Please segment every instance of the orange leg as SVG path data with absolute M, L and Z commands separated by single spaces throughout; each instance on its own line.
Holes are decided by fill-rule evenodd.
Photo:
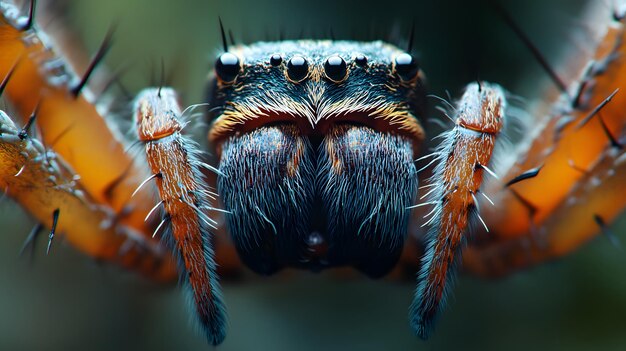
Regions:
M 163 206 L 164 218 L 154 234 L 163 226 L 169 227 L 163 236 L 166 241 L 170 241 L 175 253 L 180 262 L 182 279 L 190 287 L 196 314 L 209 342 L 214 345 L 218 345 L 224 340 L 226 333 L 225 309 L 216 272 L 211 227 L 215 228 L 216 222 L 207 215 L 208 210 L 217 210 L 208 206 L 208 198 L 216 196 L 209 191 L 200 171 L 203 164 L 198 158 L 198 151 L 194 149 L 193 142 L 183 137 L 181 133 L 183 127 L 180 120 L 183 116 L 174 91 L 168 88 L 145 89 L 138 97 L 136 103 L 135 117 L 138 139 L 144 143 L 148 163 L 154 175 L 158 187 L 161 201 L 156 207 Z
M 572 251 L 602 231 L 594 217 L 601 218 L 602 224 L 610 225 L 626 207 L 626 197 L 620 189 L 626 187 L 626 177 L 617 176 L 623 173 L 624 131 L 626 127 L 626 84 L 626 47 L 623 43 L 626 37 L 622 19 L 618 15 L 616 20 L 611 20 L 592 60 L 583 71 L 582 77 L 574 83 L 569 96 L 562 96 L 552 104 L 552 112 L 544 119 L 530 144 L 524 145 L 515 153 L 516 161 L 511 168 L 502 172 L 504 182 L 509 181 L 529 169 L 543 166 L 536 177 L 505 187 L 502 182 L 490 182 L 486 193 L 499 205 L 485 213 L 491 233 L 470 247 L 465 257 L 464 265 L 469 271 L 483 275 L 501 275 L 511 270 L 531 265 Z
M 135 269 L 157 280 L 170 280 L 175 271 L 168 254 L 157 244 L 147 240 L 142 236 L 123 236 L 116 233 L 116 228 L 112 226 L 106 227 L 101 225 L 110 217 L 110 213 L 90 201 L 68 172 L 52 152 L 46 152 L 39 141 L 28 137 L 21 139 L 19 135 L 21 130 L 17 128 L 4 112 L 0 111 L 0 188 L 6 189 L 9 195 L 17 201 L 42 223 L 52 229 L 53 213 L 59 210 L 57 232 L 64 234 L 66 239 L 74 246 L 97 259 L 115 261 L 125 267 Z
M 87 88 L 79 89 L 78 78 L 74 76 L 70 67 L 49 48 L 35 25 L 25 28 L 15 25 L 24 21 L 6 8 L 0 19 L 0 76 L 11 78 L 6 81 L 4 94 L 22 117 L 31 115 L 36 109 L 36 122 L 43 146 L 54 150 L 60 162 L 66 165 L 75 189 L 85 193 L 85 209 L 100 208 L 102 220 L 98 223 L 93 219 L 90 226 L 75 227 L 76 232 L 80 227 L 81 235 L 68 235 L 69 240 L 91 255 L 102 258 L 125 261 L 126 266 L 132 267 L 131 259 L 125 259 L 123 246 L 127 238 L 133 242 L 141 241 L 156 249 L 158 243 L 145 234 L 153 228 L 154 223 L 146 223 L 142 220 L 150 209 L 151 194 L 146 192 L 132 199 L 130 195 L 147 171 L 146 167 L 136 163 L 125 152 L 121 138 L 96 110 L 95 106 L 88 100 L 91 96 Z M 9 195 L 13 197 L 32 213 L 40 213 L 36 218 L 49 225 L 53 207 L 64 208 L 59 205 L 50 205 L 45 207 L 33 200 L 27 200 L 12 179 L 4 179 Z M 60 213 L 59 232 L 67 234 L 69 227 L 67 223 L 81 223 L 81 212 L 68 209 Z M 45 178 L 34 179 L 43 174 L 30 174 L 28 180 L 42 185 L 40 193 L 29 192 L 28 196 L 52 203 L 58 200 L 45 197 L 46 187 Z M 163 279 L 171 279 L 175 274 L 174 266 L 168 254 L 159 250 L 158 259 L 164 262 L 161 274 Z M 6 153 L 3 162 L 18 167 L 35 160 L 15 158 Z M 115 237 L 111 238 L 98 234 L 104 231 Z M 114 252 L 122 258 L 114 257 Z
M 487 84 L 473 83 L 468 86 L 457 108 L 457 119 L 455 128 L 444 135 L 442 143 L 433 155 L 434 161 L 438 163 L 426 189 L 427 204 L 432 204 L 433 208 L 425 225 L 430 225 L 427 237 L 426 251 L 421 261 L 422 265 L 418 278 L 418 286 L 410 312 L 411 324 L 416 334 L 424 339 L 428 338 L 437 315 L 443 307 L 455 273 L 455 267 L 462 250 L 470 220 L 478 218 L 484 225 L 483 220 L 477 212 L 477 195 L 479 191 L 496 142 L 496 138 L 502 127 L 505 107 L 504 94 L 499 87 Z

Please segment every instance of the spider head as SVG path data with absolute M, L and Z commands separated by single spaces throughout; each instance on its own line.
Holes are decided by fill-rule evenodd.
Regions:
M 413 56 L 383 42 L 319 41 L 299 41 L 263 42 L 248 46 L 235 47 L 217 59 L 209 96 L 211 107 L 209 139 L 216 148 L 223 176 L 218 179 L 218 191 L 229 214 L 227 218 L 230 232 L 244 262 L 259 273 L 269 274 L 285 266 L 316 270 L 339 265 L 351 265 L 372 276 L 381 276 L 397 262 L 407 231 L 409 212 L 405 208 L 412 205 L 417 189 L 417 174 L 413 162 L 424 135 L 418 117 L 424 116 L 425 98 L 424 77 Z
M 263 42 L 248 46 L 233 47 L 231 51 L 220 55 L 216 61 L 210 96 L 213 122 L 209 137 L 220 151 L 220 142 L 238 132 L 248 132 L 268 124 L 285 123 L 297 125 L 302 133 L 312 138 L 324 137 L 332 126 L 339 123 L 349 123 L 366 126 L 380 132 L 391 132 L 403 135 L 412 140 L 417 148 L 423 138 L 423 130 L 417 118 L 424 115 L 424 76 L 414 57 L 391 45 L 379 41 L 364 43 L 348 41 L 303 41 Z

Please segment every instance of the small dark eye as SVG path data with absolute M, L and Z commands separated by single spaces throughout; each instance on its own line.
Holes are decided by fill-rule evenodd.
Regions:
M 415 78 L 419 71 L 419 67 L 415 58 L 409 54 L 404 53 L 399 55 L 395 59 L 395 69 L 401 79 L 405 81 L 409 81 Z
M 361 53 L 354 58 L 354 62 L 358 65 L 362 67 L 366 66 L 367 64 L 367 57 Z
M 221 81 L 225 83 L 230 83 L 234 81 L 239 73 L 240 69 L 241 69 L 239 59 L 236 55 L 227 52 L 220 55 L 216 62 L 215 66 L 215 70 L 216 74 Z
M 270 58 L 270 64 L 275 67 L 280 65 L 282 62 L 282 56 L 279 54 L 273 54 Z
M 287 65 L 287 74 L 289 79 L 294 82 L 299 82 L 303 80 L 307 77 L 308 73 L 308 69 L 309 67 L 307 62 L 305 58 L 301 56 L 297 55 L 297 56 L 292 57 L 289 61 Z
M 347 66 L 345 61 L 341 56 L 335 55 L 328 58 L 325 63 L 324 66 L 325 73 L 327 78 L 334 82 L 340 82 L 346 78 L 347 72 Z

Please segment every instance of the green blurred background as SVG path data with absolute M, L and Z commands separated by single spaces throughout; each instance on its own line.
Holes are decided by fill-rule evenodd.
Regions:
M 625 251 L 615 248 L 602 236 L 565 258 L 497 281 L 485 281 L 463 275 L 431 341 L 419 342 L 408 328 L 407 311 L 414 289 L 413 281 L 404 283 L 358 279 L 341 280 L 327 274 L 300 273 L 293 276 L 225 283 L 224 289 L 230 317 L 230 334 L 219 350 L 422 350 L 449 349 L 514 350 L 626 350 L 626 281 L 619 272 L 626 266 Z M 124 1 L 76 0 L 64 2 L 68 24 L 77 30 L 90 52 L 94 52 L 111 23 L 117 23 L 114 47 L 107 58 L 108 68 L 128 67 L 122 79 L 131 92 L 147 85 L 164 58 L 166 69 L 187 104 L 202 102 L 205 77 L 220 47 L 217 19 L 219 14 L 240 42 L 276 38 L 282 29 L 288 38 L 299 35 L 324 37 L 332 30 L 338 39 L 365 39 L 369 33 L 390 34 L 406 39 L 413 19 L 416 23 L 415 46 L 434 93 L 444 96 L 446 88 L 456 96 L 464 84 L 477 78 L 498 82 L 530 103 L 544 91 L 546 76 L 511 32 L 485 3 L 468 1 L 285 1 L 170 1 L 158 0 Z M 33 263 L 17 254 L 34 221 L 7 199 L 0 204 L 0 350 L 209 350 L 204 339 L 192 330 L 181 292 L 174 287 L 159 287 L 132 274 L 97 264 L 58 241 L 51 255 L 46 257 L 41 244 Z M 585 26 L 581 22 L 584 1 L 555 0 L 524 2 L 502 1 L 550 59 L 557 61 L 563 47 L 584 47 L 585 42 L 573 33 Z M 624 220 L 613 229 L 623 239 Z

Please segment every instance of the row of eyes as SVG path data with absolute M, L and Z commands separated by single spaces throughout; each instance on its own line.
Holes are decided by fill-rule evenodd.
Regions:
M 227 52 L 220 55 L 216 62 L 215 67 L 216 74 L 220 80 L 225 83 L 230 83 L 234 82 L 241 70 L 239 59 L 236 55 Z M 415 58 L 409 54 L 403 53 L 394 58 L 394 70 L 402 80 L 409 81 L 415 78 L 420 71 Z M 324 72 L 326 77 L 331 81 L 337 83 L 344 81 L 347 76 L 347 63 L 340 55 L 334 55 L 327 58 L 324 64 Z M 290 81 L 298 83 L 307 78 L 309 69 L 308 63 L 305 57 L 296 54 L 287 61 L 287 75 Z M 279 54 L 275 54 L 270 57 L 270 64 L 275 67 L 280 66 L 283 62 L 283 57 Z M 360 54 L 354 58 L 354 62 L 361 67 L 366 67 L 368 62 L 364 55 Z

